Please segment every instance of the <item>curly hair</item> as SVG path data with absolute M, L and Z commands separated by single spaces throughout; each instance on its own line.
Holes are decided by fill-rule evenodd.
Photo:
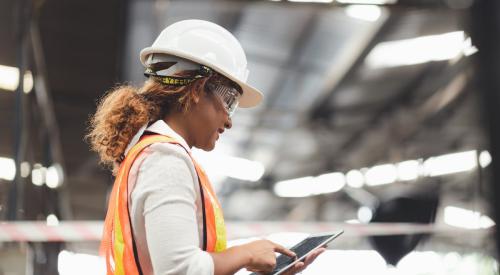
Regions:
M 194 81 L 186 86 L 180 87 L 165 85 L 151 79 L 147 80 L 140 89 L 129 85 L 118 86 L 105 93 L 103 97 L 99 100 L 95 114 L 90 117 L 87 133 L 85 138 L 93 151 L 97 152 L 100 158 L 100 163 L 112 170 L 114 175 L 117 171 L 118 166 L 127 146 L 132 138 L 143 125 L 163 118 L 172 112 L 187 112 L 193 104 L 205 89 L 207 78 L 202 78 Z M 182 76 L 191 75 L 189 70 L 178 75 Z

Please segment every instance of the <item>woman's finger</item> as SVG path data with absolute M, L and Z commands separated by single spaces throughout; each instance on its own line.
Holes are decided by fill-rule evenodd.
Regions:
M 312 252 L 311 254 L 306 257 L 304 263 L 305 261 L 306 266 L 313 262 L 316 258 L 326 250 L 325 248 L 319 248 Z
M 283 275 L 293 275 L 297 273 L 302 272 L 305 268 L 306 267 L 304 263 L 305 262 L 298 262 L 292 267 L 283 273 Z
M 292 251 L 278 244 L 273 244 L 275 245 L 274 250 L 275 251 L 293 258 L 296 257 L 296 254 Z

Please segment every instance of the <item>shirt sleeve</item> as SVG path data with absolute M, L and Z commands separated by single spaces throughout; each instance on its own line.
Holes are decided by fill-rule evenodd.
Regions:
M 186 152 L 182 152 L 183 149 L 173 150 L 163 146 L 164 150 L 156 150 L 144 160 L 140 168 L 136 184 L 141 184 L 144 191 L 144 211 L 145 233 L 154 274 L 168 275 L 181 274 L 213 275 L 214 271 L 214 265 L 212 257 L 206 252 L 199 248 L 199 240 L 198 223 L 196 217 L 196 199 L 195 184 L 192 173 L 192 163 Z

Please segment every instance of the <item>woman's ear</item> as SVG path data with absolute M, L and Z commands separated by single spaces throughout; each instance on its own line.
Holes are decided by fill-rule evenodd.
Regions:
M 202 96 L 204 96 L 206 92 L 205 91 L 205 83 L 203 83 L 199 89 L 196 89 L 193 91 L 192 100 L 194 104 L 200 103 L 199 102 Z
M 195 93 L 194 92 L 192 99 L 192 100 L 194 104 L 198 104 L 198 103 L 200 99 L 200 98 L 199 94 Z

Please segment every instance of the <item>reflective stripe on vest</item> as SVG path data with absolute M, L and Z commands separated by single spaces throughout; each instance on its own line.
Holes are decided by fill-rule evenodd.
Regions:
M 163 143 L 180 144 L 176 140 L 170 137 L 161 135 L 151 135 L 143 138 L 134 146 L 131 149 L 121 164 L 111 192 L 104 227 L 100 250 L 106 260 L 107 272 L 108 275 L 139 275 L 139 268 L 134 253 L 134 243 L 128 206 L 128 179 L 130 170 L 135 160 L 144 149 L 154 143 Z M 226 234 L 222 210 L 206 174 L 203 170 L 188 152 L 189 155 L 194 164 L 202 191 L 205 208 L 206 223 L 203 228 L 206 228 L 207 252 L 219 252 L 226 249 Z

